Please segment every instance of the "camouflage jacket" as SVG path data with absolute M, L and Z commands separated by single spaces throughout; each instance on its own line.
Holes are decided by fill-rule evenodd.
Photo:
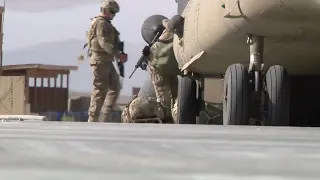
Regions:
M 178 75 L 180 71 L 179 70 L 178 64 L 174 54 L 173 47 L 173 34 L 172 37 L 162 41 L 159 40 L 158 42 L 154 43 L 150 49 L 149 64 L 151 66 L 158 70 L 161 73 L 165 75 Z
M 98 52 L 105 53 L 111 57 L 113 58 L 114 57 L 118 58 L 120 54 L 120 52 L 118 48 L 119 34 L 119 33 L 116 29 L 111 23 L 110 21 L 105 18 L 101 16 L 100 16 L 93 18 L 93 20 L 90 28 L 87 34 L 88 47 L 91 52 Z

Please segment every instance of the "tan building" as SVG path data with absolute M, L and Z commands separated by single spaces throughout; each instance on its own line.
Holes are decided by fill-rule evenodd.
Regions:
M 132 87 L 132 95 L 136 95 L 137 96 L 141 88 L 139 87 Z
M 36 114 L 49 111 L 58 112 L 62 112 L 67 111 L 69 91 L 69 75 L 71 70 L 77 70 L 78 66 L 62 66 L 54 65 L 32 64 L 22 64 L 18 65 L 14 65 L 2 66 L 2 76 L 0 76 L 0 115 L 21 115 Z

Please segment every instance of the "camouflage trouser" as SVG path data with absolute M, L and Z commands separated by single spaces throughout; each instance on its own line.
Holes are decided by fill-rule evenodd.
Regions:
M 105 123 L 107 120 L 107 118 L 112 110 L 118 98 L 120 91 L 120 86 L 119 77 L 113 65 L 111 60 L 107 59 L 102 60 L 104 57 L 98 54 L 93 53 L 91 57 L 91 63 L 90 63 L 93 73 L 93 90 L 91 95 L 91 99 L 90 106 L 88 112 L 89 117 L 88 122 L 97 122 L 106 97 L 107 96 L 106 108 L 104 108 L 102 112 L 104 116 L 103 118 Z
M 157 99 L 157 103 L 158 101 L 163 107 L 165 111 L 165 119 L 169 121 L 169 120 L 173 120 L 176 124 L 177 122 L 177 103 L 178 83 L 178 78 L 176 75 L 172 76 L 165 76 L 158 72 L 158 70 L 151 66 L 149 66 L 149 71 L 151 75 L 151 79 L 153 83 Z

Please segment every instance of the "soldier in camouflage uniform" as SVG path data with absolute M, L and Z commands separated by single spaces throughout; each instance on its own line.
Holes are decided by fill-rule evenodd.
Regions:
M 174 54 L 173 47 L 173 42 L 174 32 L 167 27 L 173 23 L 172 20 L 165 19 L 163 21 L 163 25 L 165 29 L 159 39 L 150 49 L 149 64 L 148 63 L 149 70 L 154 87 L 157 99 L 157 102 L 163 106 L 165 114 L 165 121 L 173 121 L 177 124 L 177 99 L 178 83 L 178 79 L 177 75 L 181 73 L 180 72 L 177 61 Z
M 124 109 L 121 116 L 121 121 L 124 123 L 139 123 L 156 122 L 161 123 L 164 118 L 164 112 L 162 108 L 156 100 L 156 99 L 149 97 L 134 97 L 132 100 Z M 152 118 L 157 118 L 157 120 L 153 119 L 153 121 L 149 121 L 147 120 Z
M 119 37 L 119 33 L 111 23 L 111 21 L 114 17 L 120 10 L 119 6 L 117 2 L 113 0 L 104 0 L 101 4 L 101 14 L 93 19 L 92 23 L 87 35 L 89 52 L 90 60 L 90 65 L 92 69 L 93 73 L 93 88 L 90 105 L 88 112 L 89 117 L 88 122 L 98 122 L 98 118 L 106 97 L 107 95 L 107 108 L 104 113 L 104 119 L 107 119 L 108 115 L 112 110 L 116 102 L 120 92 L 120 86 L 119 77 L 112 63 L 116 59 L 123 63 L 127 61 L 127 57 L 125 54 L 121 54 L 118 48 Z

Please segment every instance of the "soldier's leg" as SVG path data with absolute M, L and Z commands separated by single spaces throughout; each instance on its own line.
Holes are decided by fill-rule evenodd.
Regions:
M 178 90 L 178 78 L 177 76 L 173 76 L 169 78 L 170 80 L 170 85 L 169 83 L 170 90 L 171 106 L 171 111 L 173 119 L 175 123 L 179 123 L 177 121 L 177 104 L 178 100 L 177 102 Z
M 91 96 L 90 106 L 88 112 L 89 117 L 88 122 L 98 122 L 98 118 L 100 113 L 101 107 L 102 107 L 107 93 L 108 83 L 107 75 L 105 72 L 105 65 L 100 63 L 94 63 L 96 64 L 91 64 L 91 66 L 93 73 L 93 90 Z
M 114 108 L 114 106 L 115 106 L 120 93 L 120 83 L 119 76 L 114 67 L 111 61 L 110 62 L 108 70 L 108 77 L 109 83 L 107 95 L 106 109 L 104 109 L 104 118 L 103 116 L 104 122 L 107 122 L 110 115 L 109 115 Z
M 131 101 L 127 104 L 122 112 L 121 117 L 121 122 L 126 123 L 131 123 L 133 122 L 133 118 L 132 120 L 129 110 L 129 108 L 133 100 L 137 98 L 137 96 L 134 96 Z
M 161 104 L 162 105 L 165 112 L 165 118 L 164 123 L 166 123 L 166 121 L 172 122 L 173 121 L 171 113 L 171 109 L 170 90 L 166 81 L 163 76 L 160 75 L 153 67 L 149 67 L 149 69 L 153 85 L 154 85 L 155 93 L 157 98 L 157 102 Z
M 131 117 L 130 118 L 129 110 L 129 106 L 130 104 L 126 106 L 123 111 L 121 115 L 121 122 L 124 123 L 132 123 L 133 121 Z

